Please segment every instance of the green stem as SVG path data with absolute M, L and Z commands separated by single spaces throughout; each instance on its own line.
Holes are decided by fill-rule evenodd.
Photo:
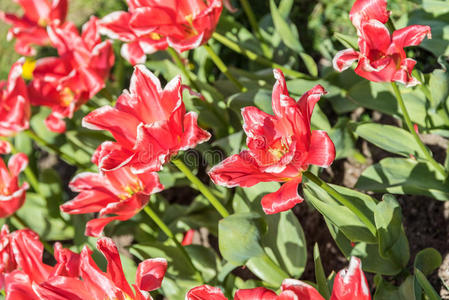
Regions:
M 192 267 L 196 274 L 197 278 L 197 280 L 203 283 L 204 281 L 201 274 L 194 265 L 190 257 L 185 249 L 178 241 L 171 230 L 168 227 L 159 217 L 156 213 L 150 206 L 149 204 L 144 207 L 144 211 L 156 224 L 165 234 L 170 239 L 174 242 L 176 246 L 186 258 L 190 266 Z
M 31 227 L 20 217 L 15 213 L 10 217 L 13 219 L 19 224 L 21 228 L 19 229 L 24 229 L 28 228 L 31 229 Z M 53 248 L 45 241 L 41 240 L 41 242 L 46 250 L 50 253 L 53 254 Z
M 230 49 L 240 54 L 245 56 L 249 59 L 256 62 L 269 67 L 274 68 L 280 69 L 285 75 L 293 77 L 302 79 L 313 80 L 314 78 L 310 76 L 300 72 L 295 71 L 273 62 L 249 50 L 243 48 L 239 45 L 233 41 L 222 35 L 216 32 L 214 32 L 212 37 L 219 42 Z
M 434 160 L 430 151 L 423 143 L 418 135 L 415 131 L 401 93 L 396 83 L 395 82 L 391 82 L 392 87 L 398 103 L 401 109 L 403 116 L 405 122 L 409 131 L 413 136 L 416 142 L 424 154 L 428 162 L 442 175 L 446 178 L 447 176 L 445 169 L 438 162 Z
M 68 163 L 81 169 L 86 169 L 86 166 L 83 165 L 79 163 L 64 153 L 59 149 L 53 145 L 50 144 L 36 134 L 30 129 L 25 131 L 24 131 L 28 136 L 36 142 L 36 143 L 45 148 L 49 151 L 52 152 Z
M 209 55 L 212 60 L 219 69 L 240 91 L 244 92 L 247 90 L 230 72 L 227 66 L 226 65 L 210 46 L 204 43 L 203 47 L 205 48 Z
M 359 210 L 356 206 L 342 195 L 329 185 L 318 177 L 309 171 L 307 171 L 303 173 L 303 177 L 304 176 L 317 185 L 338 201 L 343 205 L 352 211 L 366 226 L 371 232 L 375 236 L 377 236 L 377 231 L 374 225 L 363 212 Z
M 173 159 L 172 162 L 180 171 L 186 175 L 186 176 L 196 187 L 215 208 L 224 219 L 230 214 L 227 210 L 205 185 L 201 182 L 199 178 L 194 175 L 189 168 L 185 165 L 183 161 L 179 159 Z
M 200 89 L 194 80 L 192 80 L 192 79 L 189 72 L 186 68 L 179 55 L 173 48 L 169 47 L 168 46 L 167 51 L 175 62 L 179 69 L 180 67 L 181 71 L 185 77 L 186 77 L 193 88 L 200 92 Z

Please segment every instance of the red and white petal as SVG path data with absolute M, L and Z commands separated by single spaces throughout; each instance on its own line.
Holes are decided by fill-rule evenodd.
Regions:
M 178 52 L 180 53 L 200 47 L 203 43 L 207 42 L 207 40 L 205 40 L 205 36 L 204 32 L 192 37 L 179 39 L 169 36 L 167 38 L 167 42 L 169 46 L 173 48 Z
M 50 15 L 50 19 L 54 21 L 58 24 L 62 24 L 65 20 L 67 15 L 68 9 L 68 0 L 53 0 Z
M 431 27 L 422 25 L 413 25 L 394 31 L 392 37 L 393 42 L 397 47 L 402 48 L 410 46 L 416 46 L 420 44 L 426 36 L 430 39 L 431 37 Z
M 243 128 L 247 136 L 251 138 L 260 136 L 264 137 L 268 141 L 272 140 L 276 136 L 275 125 L 276 119 L 272 115 L 268 114 L 253 106 L 250 106 L 242 108 L 241 113 L 244 121 Z
M 260 170 L 254 158 L 252 158 L 248 151 L 243 151 L 239 154 L 233 155 L 227 158 L 219 164 L 213 167 L 208 173 L 213 182 L 216 184 L 228 187 L 236 187 L 234 186 L 249 187 L 254 186 L 260 182 L 264 182 L 276 180 L 271 174 L 263 173 Z
M 279 296 L 278 300 L 293 300 L 297 299 L 306 300 L 324 300 L 324 299 L 317 290 L 310 285 L 298 280 L 292 279 L 285 279 L 282 284 L 281 288 L 282 292 Z
M 109 217 L 93 219 L 89 221 L 86 223 L 85 234 L 86 236 L 95 237 L 99 237 L 103 235 L 103 230 L 106 225 L 113 221 L 122 219 L 122 217 L 116 216 L 112 216 L 114 217 Z
M 22 153 L 18 153 L 18 154 L 13 155 L 10 159 L 8 163 L 8 167 L 12 177 L 18 177 L 20 173 L 24 171 L 26 168 L 28 164 L 28 157 L 26 154 Z
M 286 211 L 292 208 L 297 204 L 302 202 L 303 198 L 298 194 L 298 187 L 301 181 L 301 177 L 288 181 L 281 186 L 278 191 L 266 195 L 262 198 L 261 203 L 263 209 L 266 214 L 273 214 L 281 212 Z
M 138 41 L 133 41 L 122 45 L 121 50 L 120 52 L 122 57 L 125 59 L 132 65 L 142 64 L 146 62 L 146 55 L 139 43 Z
M 136 284 L 140 290 L 147 291 L 152 291 L 160 288 L 167 269 L 167 261 L 162 258 L 157 258 L 155 259 L 148 259 L 140 263 L 138 266 L 136 274 Z
M 408 58 L 407 58 L 403 60 L 399 70 L 397 70 L 392 79 L 392 81 L 398 82 L 406 86 L 407 87 L 412 87 L 421 84 L 421 82 L 417 79 L 412 76 L 412 72 L 416 62 L 415 60 Z
M 335 56 L 333 59 L 333 68 L 338 71 L 341 72 L 349 68 L 353 63 L 359 59 L 359 53 L 353 49 L 344 49 L 346 50 L 339 51 Z
M 65 121 L 61 118 L 52 113 L 44 120 L 46 126 L 49 130 L 53 132 L 62 134 L 63 133 L 66 131 L 66 125 Z
M 371 297 L 368 284 L 364 274 L 362 270 L 361 265 L 360 259 L 355 257 L 351 257 L 350 265 L 349 265 L 348 269 L 341 270 L 336 276 L 334 280 L 333 291 L 330 300 L 371 300 Z
M 274 69 L 273 71 L 276 82 L 273 88 L 272 95 L 272 105 L 273 111 L 277 117 L 283 117 L 284 113 L 286 107 L 290 107 L 296 104 L 295 100 L 290 97 L 288 92 L 286 83 L 284 75 L 282 71 L 278 69 Z
M 114 243 L 111 238 L 100 238 L 97 242 L 97 248 L 105 257 L 107 261 L 107 273 L 116 286 L 124 292 L 129 295 L 133 294 L 131 287 L 128 282 L 125 276 L 119 253 L 117 247 Z
M 392 42 L 391 39 L 390 33 L 386 26 L 382 23 L 377 20 L 371 19 L 361 24 L 361 35 L 360 39 L 362 39 L 366 47 L 361 47 L 360 52 L 365 56 L 371 59 L 371 53 L 375 50 L 379 51 L 386 54 Z
M 39 21 L 48 19 L 48 18 L 50 14 L 50 9 L 51 9 L 49 1 L 45 0 L 16 0 L 16 1 L 23 9 L 27 18 L 37 23 L 39 23 Z
M 130 21 L 132 15 L 130 13 L 121 11 L 117 11 L 111 13 L 104 17 L 98 22 L 99 28 L 99 32 L 103 35 L 105 35 L 112 39 L 115 39 L 123 41 L 128 42 L 134 41 L 137 37 L 130 27 L 129 25 Z
M 335 159 L 336 153 L 334 144 L 328 135 L 325 131 L 318 130 L 314 130 L 311 135 L 310 146 L 308 153 L 307 162 L 308 164 L 317 165 L 323 167 L 329 167 Z
M 181 146 L 180 150 L 185 150 L 194 148 L 198 144 L 205 142 L 209 140 L 211 136 L 211 134 L 198 126 L 198 116 L 196 112 L 190 112 L 185 114 L 184 121 L 184 130 L 183 134 L 181 138 Z
M 241 289 L 236 292 L 234 296 L 234 300 L 276 300 L 277 296 L 275 292 L 266 288 L 260 287 L 256 288 L 250 289 Z
M 218 288 L 207 285 L 201 285 L 203 286 L 196 287 L 192 289 L 188 292 L 186 296 L 186 300 L 227 300 L 222 291 Z
M 375 19 L 384 24 L 387 23 L 390 15 L 390 11 L 387 11 L 387 0 L 356 0 L 352 7 L 349 15 L 351 20 L 353 24 L 356 28 L 360 28 L 361 21 L 366 21 L 371 19 Z
M 7 154 L 11 153 L 11 145 L 8 141 L 0 140 L 0 154 Z
M 303 118 L 305 118 L 304 122 L 310 127 L 310 122 L 313 111 L 316 104 L 321 98 L 321 96 L 322 96 L 328 93 L 327 92 L 322 86 L 318 84 L 308 91 L 298 100 L 297 105 L 299 108 L 302 114 Z

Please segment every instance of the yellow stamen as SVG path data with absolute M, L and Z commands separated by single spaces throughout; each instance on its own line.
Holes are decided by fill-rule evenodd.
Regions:
M 185 18 L 188 24 L 189 24 L 194 35 L 198 35 L 199 34 L 197 30 L 195 28 L 193 24 L 193 16 L 191 13 L 189 16 L 188 14 Z
M 150 33 L 150 38 L 153 40 L 160 40 L 162 37 L 160 34 L 156 33 Z
M 68 106 L 72 103 L 75 98 L 75 94 L 74 93 L 70 88 L 66 87 L 60 92 L 61 99 L 63 106 Z
M 30 58 L 26 58 L 26 59 L 22 67 L 22 77 L 26 80 L 32 80 L 33 78 L 33 73 L 35 69 L 36 65 L 36 60 Z

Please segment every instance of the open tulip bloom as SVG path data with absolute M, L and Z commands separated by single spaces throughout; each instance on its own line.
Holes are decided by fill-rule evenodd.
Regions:
M 110 40 L 102 42 L 98 30 L 97 19 L 93 16 L 83 27 L 81 35 L 71 22 L 62 27 L 50 26 L 48 31 L 52 43 L 58 51 L 60 57 L 46 57 L 38 60 L 33 73 L 33 79 L 28 87 L 32 105 L 49 106 L 53 111 L 45 121 L 48 128 L 52 131 L 60 133 L 65 132 L 66 126 L 63 120 L 66 117 L 71 118 L 76 110 L 99 92 L 104 86 L 110 70 L 114 63 L 115 59 Z
M 148 259 L 140 263 L 137 268 L 135 283 L 132 288 L 125 277 L 118 250 L 113 241 L 108 238 L 102 238 L 97 241 L 97 249 L 105 256 L 107 263 L 107 268 L 106 272 L 101 271 L 91 257 L 93 252 L 85 246 L 80 255 L 62 247 L 58 242 L 54 248 L 54 255 L 57 262 L 55 266 L 50 266 L 42 262 L 43 246 L 37 234 L 28 229 L 20 230 L 9 234 L 8 227 L 3 227 L 0 236 L 2 248 L 0 252 L 2 259 L 0 263 L 0 270 L 8 300 L 26 299 L 31 300 L 102 300 L 106 299 L 139 300 L 149 300 L 153 298 L 146 292 L 160 288 L 164 276 L 167 268 L 167 262 L 163 259 Z
M 281 293 L 278 295 L 272 290 L 262 287 L 250 289 L 241 289 L 236 292 L 234 296 L 234 300 L 325 300 L 315 288 L 308 284 L 298 280 L 290 279 L 285 279 L 282 284 L 281 289 Z M 332 294 L 330 300 L 371 300 L 368 284 L 364 274 L 361 268 L 361 261 L 357 258 L 352 256 L 348 269 L 341 270 L 336 276 L 334 280 Z M 186 296 L 186 300 L 227 300 L 220 289 L 206 285 L 203 285 L 190 290 Z
M 341 72 L 351 66 L 353 62 L 358 61 L 355 71 L 358 75 L 374 82 L 398 82 L 408 86 L 413 86 L 419 84 L 419 81 L 411 75 L 416 61 L 407 57 L 404 48 L 411 46 L 416 46 L 420 44 L 426 36 L 431 38 L 431 30 L 430 26 L 416 25 L 409 26 L 395 31 L 391 34 L 385 24 L 389 18 L 389 14 L 386 8 L 386 0 L 356 0 L 350 14 L 351 19 L 358 32 L 358 39 L 359 51 L 352 49 L 343 50 L 337 53 L 333 60 L 333 65 L 335 69 Z
M 277 81 L 273 89 L 272 100 L 272 105 L 274 116 L 266 113 L 255 107 L 246 107 L 241 110 L 244 122 L 243 128 L 247 136 L 247 143 L 248 149 L 230 157 L 211 169 L 209 174 L 214 183 L 229 187 L 251 187 L 260 182 L 285 182 L 278 191 L 264 196 L 262 200 L 262 206 L 265 213 L 272 214 L 288 210 L 303 200 L 298 193 L 298 186 L 302 180 L 302 172 L 306 171 L 310 165 L 315 165 L 327 167 L 332 163 L 335 157 L 335 147 L 326 132 L 319 130 L 311 130 L 310 123 L 313 110 L 316 103 L 326 91 L 319 84 L 303 95 L 297 102 L 289 96 L 284 76 L 280 70 L 273 70 Z
M 193 148 L 198 144 L 209 140 L 211 135 L 206 131 L 200 128 L 197 123 L 198 115 L 194 112 L 187 113 L 183 102 L 182 95 L 183 88 L 180 75 L 176 77 L 162 89 L 158 78 L 142 65 L 137 65 L 131 79 L 130 90 L 123 93 L 118 99 L 115 107 L 105 106 L 93 111 L 83 119 L 83 126 L 94 130 L 109 130 L 117 142 L 104 144 L 99 148 L 97 157 L 99 168 L 104 171 L 112 171 L 124 166 L 130 167 L 132 172 L 136 174 L 158 171 L 162 168 L 162 165 L 170 160 L 171 156 L 176 155 L 178 151 Z
M 25 182 L 21 185 L 19 183 L 19 175 L 26 167 L 28 163 L 28 157 L 23 153 L 19 153 L 12 156 L 9 160 L 7 168 L 2 158 L 0 161 L 0 218 L 4 218 L 13 214 L 25 203 L 26 191 L 29 187 L 28 182 Z
M 13 64 L 10 71 L 7 81 L 0 81 L 0 136 L 12 136 L 24 130 L 28 129 L 30 116 L 30 103 L 26 85 L 22 77 L 22 62 L 20 61 Z
M 93 173 L 82 173 L 76 176 L 70 183 L 70 188 L 75 192 L 79 192 L 79 195 L 74 199 L 60 206 L 61 211 L 71 214 L 79 214 L 99 212 L 99 218 L 91 220 L 87 223 L 85 234 L 88 236 L 100 236 L 105 226 L 114 220 L 119 220 L 123 221 L 131 218 L 141 210 L 148 202 L 151 194 L 161 191 L 163 187 L 160 183 L 157 173 L 151 172 L 142 173 L 137 175 L 132 173 L 129 167 L 126 166 L 112 171 L 106 171 L 101 174 Z
M 68 5 L 67 0 L 15 0 L 22 8 L 25 14 L 21 17 L 0 11 L 0 19 L 13 26 L 8 30 L 8 40 L 16 38 L 15 50 L 21 55 L 32 56 L 36 54 L 36 50 L 30 45 L 39 45 L 41 46 L 50 44 L 46 28 L 48 25 L 59 26 L 63 24 L 67 15 Z
M 114 12 L 101 19 L 101 32 L 113 39 L 117 39 L 125 42 L 121 50 L 121 55 L 132 64 L 144 63 L 146 59 L 146 54 L 150 54 L 159 50 L 163 50 L 170 46 L 180 52 L 196 48 L 207 42 L 214 31 L 222 11 L 222 0 L 127 0 L 129 12 Z

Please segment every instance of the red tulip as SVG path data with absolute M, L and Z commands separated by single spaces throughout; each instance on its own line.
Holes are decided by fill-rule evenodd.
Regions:
M 0 275 L 1 281 L 0 288 L 3 286 L 5 278 L 10 273 L 16 270 L 20 270 L 28 275 L 28 278 L 36 282 L 41 282 L 47 278 L 51 271 L 51 267 L 42 263 L 43 247 L 42 243 L 39 241 L 39 237 L 36 233 L 29 229 L 20 230 L 10 233 L 7 225 L 3 225 L 0 235 Z
M 72 200 L 60 206 L 61 211 L 71 214 L 81 214 L 99 212 L 99 218 L 89 221 L 86 226 L 86 235 L 96 237 L 101 235 L 104 227 L 113 220 L 119 220 L 123 221 L 131 218 L 141 210 L 149 202 L 149 195 L 160 191 L 164 188 L 160 183 L 157 173 L 147 172 L 136 175 L 131 172 L 129 167 L 123 167 L 116 170 L 104 172 L 103 174 L 91 173 L 81 173 L 74 178 L 69 185 L 72 190 L 80 194 Z
M 281 292 L 278 296 L 274 291 L 262 287 L 250 289 L 242 289 L 237 291 L 234 296 L 234 300 L 294 300 L 298 299 L 303 300 L 325 300 L 316 289 L 310 285 L 298 280 L 292 279 L 285 279 L 282 284 L 281 288 Z M 341 270 L 334 279 L 333 291 L 330 300 L 371 300 L 369 289 L 365 276 L 361 268 L 361 264 L 358 258 L 352 257 L 348 270 Z M 203 285 L 190 290 L 186 296 L 186 300 L 228 300 L 219 289 L 207 285 Z
M 146 54 L 150 54 L 156 51 L 165 49 L 169 46 L 180 52 L 196 48 L 208 41 L 215 29 L 222 11 L 222 0 L 216 0 L 194 0 L 128 0 L 129 12 L 115 12 L 105 17 L 101 22 L 102 32 L 112 38 L 127 42 L 122 48 L 122 56 L 132 64 L 144 63 L 146 59 Z
M 243 128 L 247 135 L 247 145 L 249 149 L 228 158 L 210 170 L 209 174 L 214 183 L 229 187 L 239 186 L 244 187 L 251 187 L 260 182 L 285 182 L 278 191 L 267 195 L 262 198 L 262 206 L 266 214 L 272 214 L 288 210 L 303 200 L 298 194 L 298 186 L 302 179 L 302 172 L 307 170 L 310 164 L 327 167 L 332 163 L 335 157 L 335 150 L 334 145 L 326 133 L 319 130 L 311 130 L 310 121 L 313 109 L 316 103 L 326 91 L 319 84 L 303 95 L 297 102 L 289 96 L 284 76 L 280 70 L 275 70 L 274 73 L 277 80 L 273 90 L 272 101 L 274 116 L 261 111 L 255 107 L 246 107 L 242 109 L 244 123 Z
M 62 27 L 49 26 L 49 35 L 52 43 L 57 49 L 60 57 L 49 57 L 38 60 L 33 75 L 33 79 L 29 87 L 30 98 L 33 105 L 41 105 L 50 107 L 52 112 L 46 120 L 46 124 L 49 129 L 55 132 L 61 133 L 65 131 L 64 117 L 72 118 L 74 112 L 102 89 L 109 74 L 110 69 L 114 63 L 114 55 L 110 41 L 101 41 L 97 26 L 97 20 L 93 17 L 83 27 L 81 36 L 74 25 L 69 23 Z
M 11 157 L 8 163 L 8 169 L 2 159 L 0 159 L 0 217 L 3 218 L 10 216 L 20 208 L 25 203 L 26 191 L 29 187 L 28 183 L 24 182 L 20 187 L 19 180 L 19 175 L 26 167 L 28 163 L 28 157 L 22 153 L 18 153 Z
M 15 51 L 22 55 L 29 56 L 36 55 L 36 50 L 30 45 L 46 45 L 50 43 L 47 33 L 46 27 L 49 25 L 58 26 L 64 23 L 67 13 L 68 5 L 67 0 L 16 0 L 16 2 L 23 7 L 24 15 L 20 17 L 12 14 L 6 13 L 0 11 L 0 19 L 13 26 L 8 30 L 8 39 L 16 38 Z
M 11 136 L 21 131 L 28 129 L 30 116 L 30 104 L 26 85 L 22 77 L 22 62 L 15 62 L 11 68 L 7 82 L 0 81 L 0 136 Z
M 53 300 L 102 300 L 106 299 L 141 300 L 150 300 L 151 296 L 146 292 L 160 288 L 168 263 L 163 259 L 147 259 L 138 265 L 136 276 L 136 283 L 133 290 L 125 277 L 118 250 L 112 240 L 108 238 L 102 238 L 97 241 L 97 248 L 105 257 L 108 263 L 106 273 L 100 270 L 91 257 L 92 251 L 86 247 L 82 250 L 81 254 L 76 254 L 67 249 L 63 249 L 60 244 L 55 244 L 55 257 L 57 264 L 53 267 L 41 264 L 47 268 L 43 270 L 37 268 L 33 270 L 19 268 L 5 275 L 5 289 L 8 300 L 26 299 Z M 22 260 L 32 262 L 36 259 L 39 263 L 41 258 L 36 256 L 23 256 Z M 42 244 L 38 241 L 37 236 L 33 236 L 35 243 L 34 248 L 42 250 Z M 33 275 L 37 273 L 42 276 L 38 279 Z
M 185 150 L 194 147 L 198 144 L 206 141 L 211 137 L 208 132 L 198 127 L 197 122 L 198 115 L 194 112 L 186 113 L 185 106 L 182 99 L 182 90 L 181 77 L 178 76 L 168 83 L 163 91 L 158 78 L 142 65 L 137 65 L 131 79 L 130 91 L 125 91 L 118 99 L 115 107 L 105 106 L 94 111 L 83 119 L 83 126 L 95 130 L 109 130 L 117 142 L 104 144 L 99 148 L 97 157 L 98 165 L 103 171 L 114 170 L 123 166 L 129 166 L 133 173 L 139 174 L 144 172 L 159 171 L 168 160 L 180 150 Z
M 388 22 L 388 14 L 385 1 L 359 1 L 354 4 L 350 15 L 351 19 L 358 30 L 359 40 L 358 38 L 359 51 L 352 49 L 343 50 L 337 53 L 333 60 L 333 67 L 340 72 L 350 67 L 354 61 L 358 61 L 355 71 L 358 75 L 374 82 L 399 82 L 409 87 L 419 84 L 418 80 L 410 75 L 417 61 L 407 58 L 404 48 L 410 46 L 416 46 L 420 44 L 426 36 L 431 39 L 431 29 L 429 26 L 417 25 L 412 25 L 396 31 L 391 35 L 384 23 Z

